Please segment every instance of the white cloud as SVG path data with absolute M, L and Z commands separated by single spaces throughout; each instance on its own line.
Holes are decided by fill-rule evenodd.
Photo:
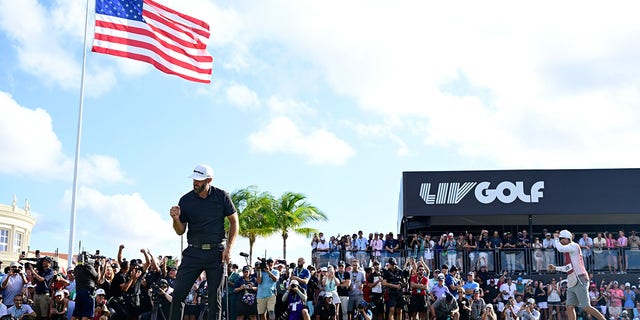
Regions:
M 299 65 L 320 73 L 335 95 L 353 98 L 366 115 L 377 115 L 383 124 L 391 119 L 401 124 L 392 129 L 400 141 L 410 141 L 404 135 L 410 134 L 432 146 L 447 148 L 467 157 L 487 159 L 504 166 L 635 166 L 633 159 L 638 157 L 640 129 L 633 125 L 640 119 L 636 106 L 640 103 L 638 95 L 640 62 L 632 57 L 640 55 L 640 45 L 629 40 L 640 31 L 631 1 L 607 7 L 581 2 L 554 4 L 553 13 L 538 4 L 525 6 L 508 2 L 489 4 L 473 2 L 461 4 L 418 2 L 389 3 L 381 2 L 340 2 L 340 11 L 327 3 L 281 1 L 276 4 L 259 2 L 248 5 L 239 4 L 236 10 L 243 13 L 233 32 L 241 34 L 229 48 L 262 48 L 265 43 L 275 46 L 285 57 L 272 67 L 297 74 L 293 68 Z M 242 54 L 253 59 L 261 59 L 259 55 Z M 539 24 L 539 16 L 545 16 L 545 24 Z M 405 148 L 401 147 L 398 153 L 405 154 Z M 276 5 L 280 10 L 267 10 Z M 612 152 L 593 152 L 600 149 Z
M 84 29 L 84 7 L 76 1 L 57 1 L 50 12 L 36 0 L 13 1 L 0 0 L 0 27 L 14 42 L 18 63 L 21 69 L 48 84 L 54 84 L 68 90 L 76 90 L 80 87 L 81 71 L 82 36 Z M 115 83 L 115 77 L 110 71 L 100 67 L 87 69 L 96 70 L 87 74 L 88 81 L 87 86 L 89 95 L 98 95 L 111 89 Z
M 252 149 L 261 152 L 273 153 L 278 152 L 288 154 L 292 154 L 303 157 L 311 164 L 325 165 L 344 165 L 355 153 L 354 149 L 346 142 L 338 138 L 334 134 L 323 129 L 317 129 L 307 132 L 303 132 L 291 119 L 281 116 L 272 119 L 266 126 L 257 132 L 250 135 L 249 140 Z
M 34 110 L 21 106 L 7 93 L 0 91 L 0 150 L 3 150 L 3 155 L 0 159 L 0 173 L 23 175 L 40 179 L 67 179 L 71 176 L 73 168 L 73 159 L 62 152 L 62 144 L 53 129 L 51 116 L 44 110 L 39 108 Z M 79 174 L 83 181 L 96 183 L 103 182 L 129 182 L 117 159 L 104 155 L 89 155 L 80 159 Z
M 148 248 L 155 254 L 161 253 L 179 256 L 180 237 L 167 230 L 172 230 L 170 219 L 168 215 L 163 215 L 151 209 L 141 196 L 137 193 L 129 194 L 116 194 L 108 195 L 94 189 L 86 187 L 80 187 L 77 197 L 77 218 L 76 222 L 77 240 L 82 240 L 86 248 L 95 249 L 103 249 L 117 250 L 118 244 L 125 244 L 127 250 L 125 256 L 141 256 L 139 249 Z M 67 191 L 65 195 L 65 205 L 70 204 L 71 192 Z M 113 234 L 125 235 L 125 238 L 109 236 Z
M 241 84 L 233 84 L 229 86 L 225 90 L 227 100 L 232 104 L 242 109 L 247 109 L 256 107 L 260 106 L 260 102 L 258 96 L 256 92 Z

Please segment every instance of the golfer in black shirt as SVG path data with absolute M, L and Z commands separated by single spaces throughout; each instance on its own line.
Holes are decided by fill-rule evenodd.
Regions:
M 181 197 L 178 206 L 173 206 L 170 210 L 170 215 L 173 220 L 173 227 L 178 236 L 187 232 L 188 247 L 182 252 L 182 261 L 178 269 L 174 287 L 173 300 L 171 305 L 170 320 L 181 320 L 183 316 L 183 302 L 196 279 L 205 270 L 208 283 L 208 295 L 209 319 L 221 320 L 221 298 L 224 286 L 222 281 L 224 268 L 230 259 L 230 252 L 238 232 L 238 219 L 236 209 L 228 193 L 211 185 L 213 178 L 213 171 L 209 165 L 197 165 L 190 177 L 193 179 L 193 190 Z M 229 234 L 225 237 L 224 222 L 225 216 L 229 222 Z

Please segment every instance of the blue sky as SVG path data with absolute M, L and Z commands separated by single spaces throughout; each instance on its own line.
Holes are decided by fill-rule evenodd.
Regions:
M 257 1 L 167 0 L 159 2 L 209 22 L 212 32 L 208 51 L 215 57 L 212 85 L 197 84 L 164 74 L 141 62 L 92 53 L 88 53 L 76 229 L 85 249 L 114 254 L 119 243 L 125 243 L 127 256 L 136 257 L 140 248 L 150 248 L 154 253 L 179 256 L 179 238 L 171 229 L 168 211 L 192 185 L 187 177 L 197 163 L 209 163 L 215 170 L 214 184 L 229 191 L 254 185 L 277 196 L 286 191 L 301 192 L 331 220 L 311 225 L 329 234 L 396 230 L 401 171 L 432 170 L 637 167 L 640 137 L 639 30 L 635 2 L 619 2 L 605 7 L 584 2 L 543 3 L 483 2 L 432 3 L 421 1 Z M 10 204 L 15 193 L 21 204 L 28 198 L 37 223 L 32 236 L 31 249 L 67 251 L 73 164 L 75 150 L 84 21 L 84 1 L 0 0 L 0 203 Z M 254 251 L 260 255 L 282 256 L 280 238 L 260 239 Z M 288 257 L 308 256 L 310 239 L 293 236 L 288 243 Z M 247 250 L 248 240 L 240 238 L 235 253 Z

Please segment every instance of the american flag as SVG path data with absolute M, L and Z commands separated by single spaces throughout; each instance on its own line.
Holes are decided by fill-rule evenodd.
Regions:
M 210 36 L 209 25 L 202 21 L 176 11 L 151 0 L 96 0 L 96 13 L 95 32 L 92 51 L 112 55 L 129 58 L 149 63 L 163 72 L 175 75 L 191 81 L 207 83 L 211 83 L 211 78 L 213 58 L 206 50 L 206 42 Z

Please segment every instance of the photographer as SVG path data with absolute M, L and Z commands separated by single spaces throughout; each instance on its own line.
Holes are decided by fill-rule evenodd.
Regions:
M 373 315 L 372 311 L 370 310 L 369 305 L 366 301 L 362 301 L 362 302 L 358 304 L 357 309 L 354 314 L 353 317 L 354 320 L 371 320 Z
M 274 260 L 270 258 L 268 259 L 260 259 L 261 263 L 256 271 L 258 287 L 257 294 L 257 304 L 258 314 L 260 315 L 260 319 L 267 320 L 267 312 L 269 320 L 275 320 L 276 288 L 276 283 L 281 275 L 277 270 L 273 268 Z
M 20 269 L 21 265 L 15 261 L 10 264 L 10 273 L 5 276 L 3 281 L 1 285 L 3 292 L 4 300 L 6 304 L 7 308 L 9 308 L 13 305 L 14 301 L 14 297 L 21 294 L 23 288 L 27 282 L 24 272 Z
M 521 320 L 539 320 L 540 318 L 540 313 L 537 308 L 536 306 L 535 299 L 531 298 L 529 298 L 524 305 L 517 313 Z
M 436 320 L 459 320 L 459 310 L 458 305 L 456 300 L 452 294 L 447 292 L 444 297 L 439 297 L 431 306 L 431 312 Z
M 515 299 L 511 296 L 504 305 L 504 308 L 502 312 L 502 319 L 507 320 L 515 320 L 517 319 L 517 315 L 520 308 L 515 304 Z
M 335 306 L 333 302 L 333 296 L 331 292 L 324 292 L 319 299 L 319 303 L 315 308 L 314 316 L 315 320 L 336 320 L 336 310 Z
M 481 319 L 484 320 L 497 320 L 497 316 L 495 312 L 492 304 L 487 304 L 484 309 L 482 313 Z
M 404 307 L 404 301 L 402 295 L 402 270 L 397 267 L 397 262 L 395 258 L 392 257 L 388 259 L 389 268 L 384 271 L 382 285 L 388 289 L 388 297 L 387 304 L 389 315 L 387 320 L 400 320 L 403 307 Z
M 170 311 L 170 307 L 172 302 L 172 295 L 173 290 L 165 279 L 160 279 L 157 284 L 152 285 L 148 292 L 151 298 L 151 302 L 154 307 L 157 305 L 158 307 L 158 312 L 155 319 L 151 320 L 162 320 L 167 319 Z M 153 315 L 153 311 L 148 312 L 144 313 L 140 316 L 140 319 L 145 320 L 150 319 Z
M 307 298 L 306 291 L 300 286 L 298 280 L 291 280 L 288 289 L 284 294 L 282 298 L 283 302 L 287 303 L 288 317 L 289 320 L 299 320 L 303 319 L 303 313 L 302 313 Z
M 80 319 L 85 320 L 93 318 L 95 302 L 93 295 L 98 282 L 98 272 L 94 267 L 94 261 L 90 261 L 85 251 L 83 252 L 79 258 L 78 264 L 74 269 L 73 274 L 75 278 L 76 292 L 76 304 L 73 312 L 72 319 Z
M 54 275 L 53 270 L 51 267 L 52 261 L 52 257 L 42 257 L 41 268 L 34 269 L 34 264 L 26 262 L 25 265 L 27 270 L 31 270 L 33 281 L 35 284 L 35 291 L 33 307 L 37 315 L 40 319 L 45 319 L 48 317 L 49 307 L 49 293 L 50 291 L 49 284 Z

